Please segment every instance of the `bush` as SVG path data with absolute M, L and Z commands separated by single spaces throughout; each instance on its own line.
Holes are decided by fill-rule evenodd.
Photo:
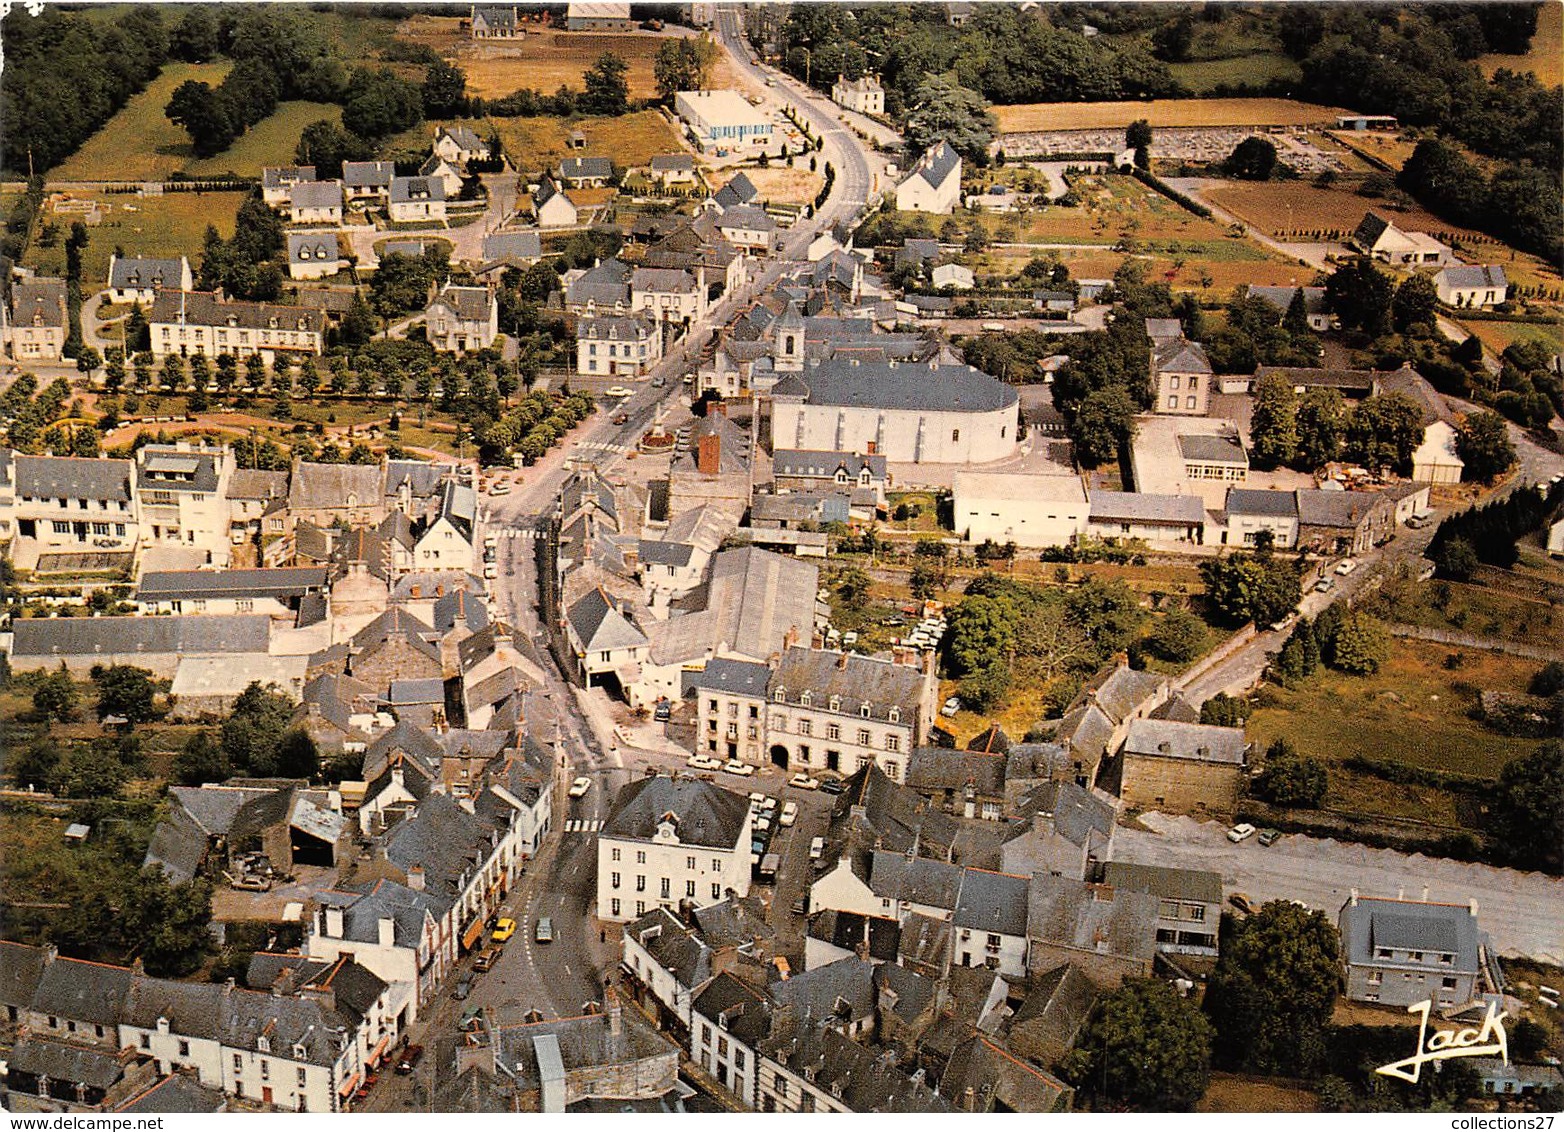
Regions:
M 1252 783 L 1251 794 L 1275 805 L 1291 808 L 1317 809 L 1323 801 L 1329 786 L 1328 773 L 1324 765 L 1314 758 L 1300 755 L 1286 739 L 1277 739 L 1267 750 L 1264 768 Z

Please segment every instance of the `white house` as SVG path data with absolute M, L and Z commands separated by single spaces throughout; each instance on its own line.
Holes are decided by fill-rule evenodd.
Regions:
M 1018 396 L 1015 388 L 971 367 L 934 361 L 901 363 L 835 358 L 783 377 L 772 387 L 774 443 L 783 448 L 858 452 L 882 456 L 894 463 L 982 464 L 1006 458 L 1015 452 Z
M 0 451 L 14 495 L 7 515 L 13 532 L 12 556 L 20 567 L 31 570 L 40 555 L 48 553 L 119 552 L 127 566 L 139 538 L 139 509 L 134 491 L 136 464 L 128 460 L 23 455 Z
M 427 527 L 418 533 L 413 549 L 413 561 L 416 569 L 423 571 L 452 570 L 469 570 L 473 569 L 476 513 L 476 495 L 472 487 L 452 481 L 445 485 L 439 510 Z
M 832 88 L 832 100 L 847 109 L 868 115 L 883 115 L 885 107 L 885 94 L 883 88 L 874 76 L 866 75 L 854 80 L 845 80 L 840 74 Z
M 1275 549 L 1293 548 L 1298 542 L 1299 519 L 1296 493 L 1289 491 L 1233 488 L 1228 491 L 1225 510 L 1226 527 L 1221 540 L 1228 545 L 1253 547 L 1263 530 L 1270 533 Z
M 961 470 L 954 477 L 953 501 L 955 528 L 959 536 L 970 542 L 1014 543 L 1021 548 L 1066 547 L 1087 531 L 1090 509 L 1080 478 L 1073 474 L 984 473 Z
M 644 916 L 652 908 L 698 907 L 749 892 L 752 812 L 747 798 L 698 779 L 658 774 L 636 780 L 620 790 L 598 836 L 597 918 L 621 923 Z
M 277 167 L 262 167 L 262 190 L 264 204 L 275 207 L 288 203 L 293 186 L 302 182 L 313 182 L 317 174 L 313 165 Z
M 389 190 L 389 216 L 391 221 L 397 223 L 414 223 L 445 220 L 447 215 L 445 186 L 443 181 L 434 177 L 398 177 L 392 179 Z
M 942 141 L 926 152 L 914 166 L 908 177 L 898 184 L 895 191 L 897 210 L 947 214 L 953 213 L 959 199 L 962 167 L 962 159 L 948 144 Z
M 11 290 L 12 307 L 8 326 L 0 319 L 0 332 L 10 344 L 12 356 L 19 361 L 61 359 L 69 328 L 67 283 L 61 279 L 35 276 L 13 283 Z
M 340 224 L 343 217 L 343 186 L 339 180 L 300 182 L 292 186 L 288 204 L 290 222 L 297 224 Z
M 1184 338 L 1181 323 L 1175 319 L 1146 319 L 1146 328 L 1150 342 L 1150 376 L 1155 393 L 1154 408 L 1157 413 L 1197 416 L 1207 416 L 1214 378 L 1212 366 L 1202 344 Z
M 700 268 L 701 278 L 681 269 L 640 267 L 633 270 L 629 278 L 630 293 L 632 310 L 645 313 L 662 322 L 688 323 L 699 317 L 705 306 L 704 271 Z
M 493 345 L 498 335 L 498 302 L 494 292 L 488 287 L 460 286 L 447 282 L 431 300 L 425 310 L 425 328 L 428 339 L 437 351 L 460 354 L 487 348 Z
M 741 150 L 767 149 L 772 141 L 773 123 L 765 111 L 752 105 L 734 90 L 677 91 L 674 102 L 675 112 L 686 124 L 692 137 L 703 153 L 718 149 Z
M 431 149 L 433 153 L 460 167 L 465 167 L 469 160 L 488 160 L 491 155 L 489 143 L 465 126 L 441 127 L 436 133 Z
M 443 183 L 446 199 L 455 199 L 460 192 L 462 183 L 462 173 L 459 166 L 436 152 L 431 154 L 418 168 L 418 176 L 438 179 Z
M 763 255 L 770 253 L 775 242 L 778 224 L 764 209 L 749 205 L 737 205 L 724 210 L 716 224 L 720 234 L 738 249 Z
M 623 613 L 602 588 L 598 587 L 590 591 L 567 609 L 565 620 L 566 636 L 577 658 L 580 680 L 589 684 L 602 682 L 607 677 L 617 678 L 622 685 L 631 681 L 649 655 L 649 641 L 643 632 Z
M 1444 265 L 1454 262 L 1454 257 L 1450 248 L 1426 233 L 1415 231 L 1402 231 L 1387 219 L 1374 212 L 1368 212 L 1348 241 L 1360 251 L 1378 261 L 1401 267 L 1413 267 L 1427 265 Z
M 253 302 L 222 300 L 212 292 L 160 291 L 149 313 L 152 352 L 157 359 L 173 354 L 183 356 L 232 354 L 241 359 L 257 353 L 269 364 L 277 353 L 317 355 L 323 352 L 324 313 L 318 309 Z
M 1457 431 L 1449 421 L 1437 420 L 1427 426 L 1422 443 L 1412 452 L 1413 482 L 1443 485 L 1459 483 L 1465 465 L 1457 450 Z
M 583 374 L 594 375 L 644 377 L 662 356 L 662 333 L 656 322 L 644 317 L 608 315 L 582 317 L 577 324 L 577 371 Z
M 1433 277 L 1440 302 L 1453 307 L 1468 309 L 1492 307 L 1507 301 L 1509 283 L 1501 265 L 1477 265 L 1473 266 L 1446 266 Z
M 470 25 L 471 36 L 475 39 L 498 38 L 513 38 L 524 34 L 519 25 L 516 8 L 491 6 L 485 7 L 474 6 L 471 10 Z
M 193 285 L 193 275 L 188 261 L 184 256 L 164 259 L 136 256 L 123 256 L 111 255 L 108 277 L 108 287 L 111 300 L 116 303 L 139 303 L 149 306 L 159 291 L 166 287 L 175 290 L 190 290 Z
M 968 268 L 959 264 L 944 264 L 934 268 L 931 274 L 931 282 L 935 288 L 949 288 L 955 290 L 971 290 L 975 285 L 974 273 Z
M 373 200 L 383 200 L 388 197 L 391 184 L 396 175 L 394 163 L 390 161 L 363 161 L 359 162 L 343 162 L 343 181 L 347 197 L 350 201 Z M 313 177 L 313 168 L 309 169 Z
M 694 185 L 696 181 L 696 173 L 694 159 L 692 155 L 680 153 L 655 155 L 651 158 L 649 167 L 651 178 L 665 188 L 680 185 Z
M 287 237 L 287 248 L 289 275 L 291 279 L 302 280 L 325 278 L 339 273 L 347 264 L 341 250 L 337 233 L 333 231 L 309 232 L 288 232 Z
M 532 195 L 536 224 L 541 228 L 564 228 L 577 226 L 579 218 L 578 209 L 552 177 L 544 176 L 537 189 Z

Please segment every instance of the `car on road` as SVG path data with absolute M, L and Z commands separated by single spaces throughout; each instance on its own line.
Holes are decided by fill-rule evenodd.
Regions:
M 820 787 L 820 781 L 801 772 L 796 774 L 789 779 L 788 785 L 798 789 L 807 790 L 814 790 Z
M 585 796 L 590 790 L 593 784 L 592 780 L 588 777 L 582 776 L 574 779 L 571 786 L 568 791 L 569 796 L 573 798 L 579 798 Z
M 491 580 L 498 578 L 498 569 L 497 562 L 484 562 L 483 573 L 484 579 Z
M 1243 892 L 1233 892 L 1228 899 L 1234 908 L 1247 915 L 1253 914 L 1258 910 L 1258 906 Z
M 730 759 L 721 767 L 725 772 L 745 777 L 752 776 L 755 772 L 755 768 L 750 764 L 745 763 L 737 759 Z
M 618 412 L 612 418 L 612 423 L 616 425 L 623 425 L 628 423 L 629 415 L 624 412 Z
M 481 950 L 474 960 L 474 970 L 480 972 L 490 971 L 502 954 L 502 948 L 495 946 L 491 946 Z
M 398 1061 L 395 1072 L 402 1075 L 411 1074 L 423 1057 L 424 1047 L 419 1044 L 411 1044 L 403 1051 L 402 1058 Z
M 781 827 L 790 827 L 795 824 L 799 812 L 799 808 L 796 802 L 790 801 L 783 806 L 778 822 Z
M 1230 842 L 1239 843 L 1256 834 L 1256 827 L 1248 823 L 1239 823 L 1231 828 L 1227 833 L 1227 838 Z
M 819 787 L 822 793 L 833 795 L 839 795 L 843 793 L 845 789 L 845 785 L 842 779 L 824 779 Z
M 809 851 L 809 859 L 815 862 L 823 858 L 825 842 L 823 836 L 817 836 L 811 840 Z
M 660 699 L 657 703 L 654 710 L 653 717 L 655 722 L 668 722 L 671 717 L 672 706 L 671 702 L 665 699 Z
M 497 922 L 491 938 L 493 942 L 501 944 L 509 940 L 515 933 L 517 929 L 516 921 L 509 917 L 502 917 Z
M 470 995 L 475 978 L 475 974 L 470 971 L 462 973 L 458 979 L 453 990 L 452 997 L 458 1001 L 463 1001 Z
M 651 384 L 653 388 L 662 388 L 666 386 L 667 382 L 666 376 L 658 375 L 652 379 Z
M 808 910 L 808 898 L 801 896 L 793 902 L 791 909 L 793 914 L 802 916 L 806 914 Z
M 1344 577 L 1349 575 L 1357 569 L 1358 563 L 1353 559 L 1348 558 L 1339 563 L 1335 569 L 1336 574 Z
M 1267 828 L 1259 832 L 1257 840 L 1261 846 L 1269 847 L 1282 837 L 1282 833 L 1278 830 Z
M 509 494 L 511 490 L 511 485 L 505 481 L 497 481 L 489 490 L 490 496 L 503 496 Z
M 623 386 L 616 385 L 605 390 L 605 396 L 615 398 L 627 398 L 633 395 L 633 391 Z
M 1322 593 L 1329 592 L 1334 586 L 1334 577 L 1326 576 L 1319 579 L 1313 588 L 1318 592 Z
M 543 916 L 538 919 L 535 926 L 534 937 L 535 941 L 540 944 L 552 943 L 554 937 L 551 917 Z
M 693 769 L 704 770 L 721 770 L 723 765 L 720 760 L 703 754 L 694 754 L 687 761 L 687 766 Z

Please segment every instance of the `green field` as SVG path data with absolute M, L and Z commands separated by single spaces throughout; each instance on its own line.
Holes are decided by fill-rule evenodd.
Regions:
M 128 253 L 155 256 L 187 255 L 196 267 L 207 225 L 212 223 L 225 238 L 233 234 L 237 210 L 245 195 L 238 192 L 186 192 L 144 197 L 127 194 L 103 195 L 72 193 L 74 199 L 97 199 L 109 208 L 101 224 L 89 229 L 89 242 L 83 256 L 84 279 L 89 292 L 105 284 L 109 259 L 118 245 Z M 52 248 L 39 247 L 36 239 L 24 257 L 24 263 L 47 275 L 64 273 L 64 236 L 75 216 L 45 212 L 43 220 L 61 225 L 62 235 Z
M 187 133 L 164 116 L 164 110 L 174 90 L 186 80 L 203 81 L 216 86 L 232 68 L 230 62 L 202 64 L 170 64 L 139 94 L 134 97 L 100 129 L 88 139 L 77 152 L 49 173 L 50 181 L 135 181 L 159 179 L 184 168 L 192 158 Z
M 1277 79 L 1295 81 L 1301 77 L 1301 71 L 1296 61 L 1281 53 L 1263 51 L 1235 57 L 1170 64 L 1170 69 L 1176 79 L 1196 95 L 1204 95 L 1222 84 L 1232 88 L 1241 85 L 1260 86 Z
M 274 113 L 250 129 L 227 150 L 211 158 L 189 161 L 183 171 L 195 176 L 231 173 L 239 176 L 258 177 L 263 166 L 291 163 L 304 127 L 324 118 L 340 124 L 341 107 L 334 104 L 303 101 L 281 102 Z

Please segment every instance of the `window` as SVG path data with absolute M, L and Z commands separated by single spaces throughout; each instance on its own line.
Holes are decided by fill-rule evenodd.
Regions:
M 1421 962 L 1423 959 L 1423 951 L 1412 951 L 1409 955 L 1409 959 L 1414 962 Z
M 686 869 L 693 872 L 697 867 L 697 859 L 693 856 L 688 856 L 686 859 Z
M 1178 375 L 1170 376 L 1170 383 L 1169 388 L 1173 390 L 1178 390 L 1180 387 L 1180 379 Z
M 613 872 L 611 875 L 611 887 L 615 889 L 619 889 L 621 882 L 621 875 L 617 872 Z
M 785 1078 L 777 1074 L 775 1081 L 775 1092 L 779 1098 L 786 1099 L 788 1084 Z
M 960 436 L 960 429 L 952 429 L 952 443 L 959 442 Z
M 618 848 L 611 848 L 611 861 L 618 862 L 621 858 L 621 850 Z
M 888 709 L 887 716 L 888 721 L 892 723 L 898 723 L 900 719 L 900 709 L 894 706 Z
M 297 1086 L 302 1089 L 307 1085 L 307 1074 L 306 1069 L 299 1066 L 296 1070 L 296 1078 Z
M 150 1049 L 150 1034 L 146 1033 L 142 1033 L 139 1037 L 140 1048 L 145 1049 Z
M 686 897 L 692 899 L 696 896 L 696 883 L 693 879 L 686 882 Z
M 728 1039 L 725 1037 L 720 1037 L 718 1040 L 717 1052 L 719 1057 L 726 1058 L 728 1055 Z
M 840 739 L 840 726 L 835 723 L 828 723 L 826 730 L 826 737 L 830 740 L 834 741 Z
M 180 1057 L 188 1057 L 190 1054 L 190 1045 L 188 1039 L 181 1038 L 178 1043 L 178 1053 Z
M 671 879 L 665 877 L 660 879 L 660 897 L 667 900 L 671 895 Z
M 799 704 L 804 707 L 812 707 L 812 694 L 808 689 L 800 694 L 799 700 Z
M 783 703 L 786 701 L 786 694 L 784 689 L 778 688 L 773 694 L 774 702 Z
M 887 735 L 885 738 L 885 749 L 888 751 L 897 752 L 900 748 L 900 737 L 895 735 Z
M 1391 949 L 1381 947 L 1376 949 L 1376 957 L 1378 958 L 1387 959 L 1392 957 L 1392 953 Z
M 741 1049 L 736 1048 L 734 1052 L 734 1064 L 736 1069 L 743 1070 L 746 1064 L 745 1059 L 745 1052 Z
M 1176 410 L 1178 407 L 1178 397 L 1176 394 L 1168 396 L 1168 402 L 1167 407 L 1171 410 Z
M 1204 922 L 1206 915 L 1206 909 L 1204 905 L 1192 904 L 1186 904 L 1184 908 L 1185 918 L 1192 921 Z
M 1198 388 L 1199 378 L 1195 376 L 1189 376 L 1187 389 L 1195 392 Z
M 644 874 L 638 874 L 636 880 L 636 891 L 643 892 L 646 890 L 646 878 Z
M 720 900 L 722 897 L 722 888 L 720 883 L 712 883 L 711 888 L 712 900 Z
M 636 900 L 636 914 L 638 917 L 645 914 L 646 906 L 644 900 Z
M 859 714 L 861 718 L 870 718 L 872 714 L 872 705 L 868 702 L 864 702 L 860 704 Z
M 723 867 L 722 859 L 713 858 L 711 867 L 713 872 L 721 872 Z
M 1193 410 L 1197 408 L 1197 397 L 1193 396 L 1189 396 L 1186 400 L 1186 409 Z
M 646 855 L 645 851 L 637 851 L 636 858 L 636 864 L 646 864 Z
M 841 710 L 841 697 L 838 695 L 832 695 L 829 700 L 829 710 L 835 712 Z
M 714 699 L 708 700 L 708 710 L 712 713 L 718 712 L 719 708 L 718 701 Z
M 621 913 L 621 901 L 617 898 L 613 898 L 611 901 L 611 915 L 615 917 L 619 916 Z
M 1443 977 L 1441 983 L 1443 989 L 1452 990 L 1456 988 L 1458 980 L 1454 977 Z
M 243 1058 L 241 1054 L 235 1053 L 232 1058 L 233 1066 L 233 1071 L 237 1074 L 242 1072 L 243 1068 Z
M 709 1024 L 702 1024 L 702 1040 L 703 1044 L 710 1045 L 712 1041 L 712 1030 Z
M 869 746 L 871 742 L 871 733 L 866 729 L 859 729 L 857 732 L 857 742 L 859 746 Z
M 807 736 L 812 734 L 812 721 L 809 719 L 802 719 L 798 721 L 798 733 Z
M 269 1059 L 262 1058 L 260 1061 L 260 1073 L 262 1081 L 269 1080 Z

